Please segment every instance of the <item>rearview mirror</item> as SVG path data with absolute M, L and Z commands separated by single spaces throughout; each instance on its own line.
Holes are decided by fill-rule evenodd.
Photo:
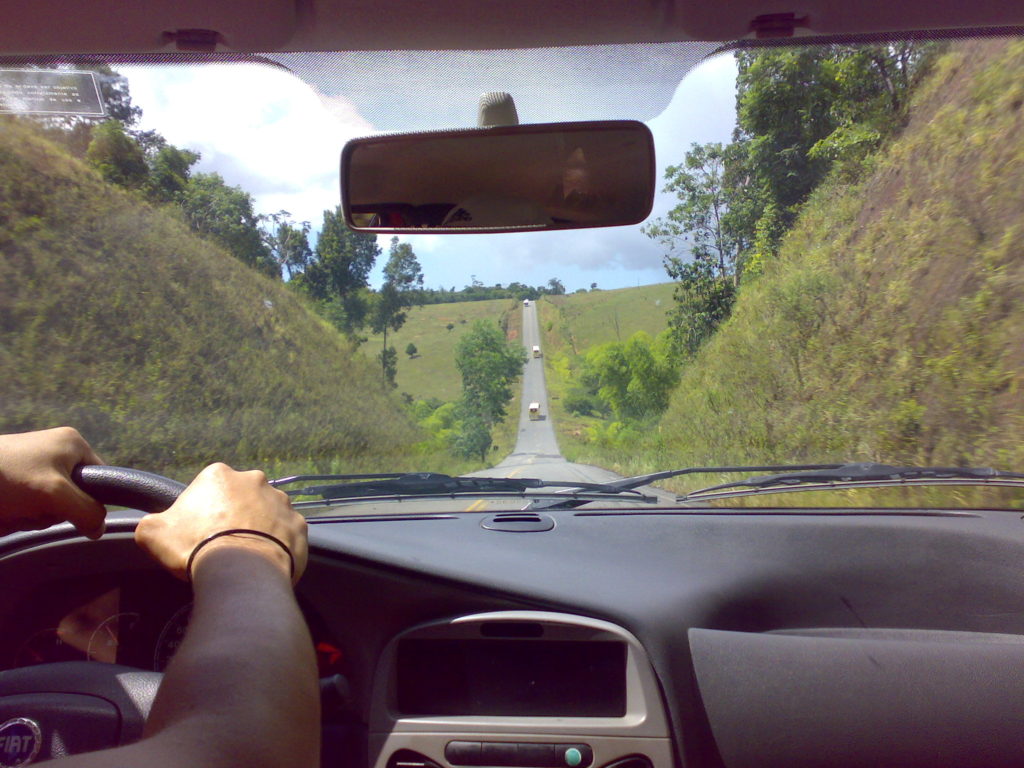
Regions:
M 655 182 L 654 148 L 651 133 L 645 125 L 634 120 L 504 126 L 437 132 L 387 135 L 352 140 L 342 149 L 341 166 L 343 211 L 349 227 L 359 231 L 385 233 L 420 232 L 424 229 L 457 233 L 549 230 L 637 224 L 651 212 Z

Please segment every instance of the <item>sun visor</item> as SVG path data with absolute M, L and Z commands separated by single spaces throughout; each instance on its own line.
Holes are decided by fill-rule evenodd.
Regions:
M 37 0 L 9 0 L 4 3 L 3 20 L 0 24 L 0 49 L 4 54 L 73 53 L 134 53 L 185 50 L 209 51 L 214 43 L 217 50 L 257 51 L 280 49 L 292 38 L 296 25 L 296 10 L 293 0 L 263 0 L 255 4 L 248 0 L 162 0 L 158 2 L 125 2 L 121 0 L 91 0 L 87 3 L 68 1 L 42 4 Z

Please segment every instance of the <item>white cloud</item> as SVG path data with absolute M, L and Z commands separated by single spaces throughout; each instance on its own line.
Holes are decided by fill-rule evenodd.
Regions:
M 296 219 L 319 224 L 323 210 L 339 203 L 338 164 L 341 148 L 347 139 L 373 130 L 346 99 L 338 96 L 321 99 L 311 88 L 283 69 L 257 64 L 220 64 L 197 66 L 125 66 L 120 69 L 128 79 L 134 103 L 143 109 L 142 127 L 156 129 L 173 144 L 203 153 L 196 170 L 220 172 L 227 183 L 240 186 L 253 195 L 257 211 L 265 213 L 288 209 Z

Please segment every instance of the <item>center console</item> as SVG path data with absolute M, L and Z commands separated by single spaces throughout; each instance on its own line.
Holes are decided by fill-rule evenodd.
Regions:
M 672 766 L 671 743 L 659 689 L 645 651 L 635 637 L 621 627 L 595 619 L 559 613 L 518 611 L 477 614 L 417 627 L 394 638 L 385 651 L 375 679 L 370 727 L 370 761 L 374 768 L 655 768 Z

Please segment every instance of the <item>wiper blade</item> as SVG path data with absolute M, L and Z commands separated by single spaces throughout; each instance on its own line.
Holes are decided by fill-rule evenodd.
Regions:
M 609 489 L 606 484 L 577 482 L 551 481 L 532 478 L 518 478 L 451 476 L 439 473 L 421 472 L 359 475 L 319 475 L 297 476 L 279 479 L 271 482 L 275 487 L 314 480 L 327 480 L 344 481 L 327 484 L 306 486 L 284 491 L 290 496 L 318 496 L 324 499 L 333 499 L 379 497 L 417 497 L 466 495 L 500 493 L 524 493 L 527 489 L 549 487 L 572 488 L 603 494 L 628 492 L 642 495 L 628 489 Z
M 603 484 L 601 488 L 608 492 L 626 492 L 662 480 L 689 474 L 706 474 L 740 472 L 819 470 L 832 470 L 845 466 L 838 464 L 810 464 L 806 465 L 751 465 L 729 466 L 692 467 L 661 471 L 622 479 Z M 554 501 L 543 503 L 534 502 L 528 508 L 534 510 L 541 510 L 575 508 L 589 502 L 570 498 L 564 501 Z M 677 498 L 676 501 L 681 501 L 685 498 Z
M 987 468 L 957 467 L 901 467 L 869 462 L 862 462 L 812 470 L 765 475 L 703 488 L 678 497 L 678 502 L 766 492 L 782 492 L 792 490 L 819 490 L 832 488 L 901 485 L 987 484 L 1014 486 L 1024 486 L 1024 474 Z M 718 492 L 739 487 L 746 490 L 727 494 Z

